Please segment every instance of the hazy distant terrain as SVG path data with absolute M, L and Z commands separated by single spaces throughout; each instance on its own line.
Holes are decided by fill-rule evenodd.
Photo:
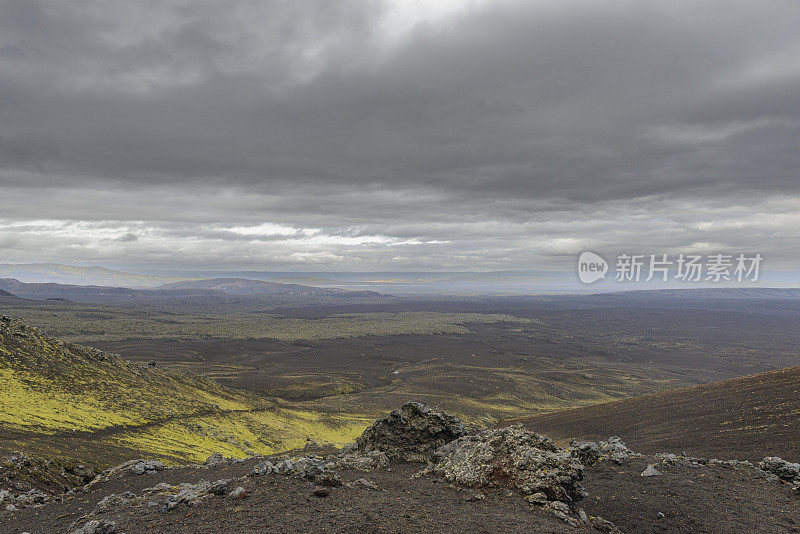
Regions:
M 124 272 L 96 266 L 85 267 L 57 264 L 0 264 L 0 278 L 15 278 L 22 281 L 32 283 L 56 283 L 80 285 L 96 285 L 135 288 L 141 288 L 152 287 L 178 281 L 192 279 L 192 277 L 152 275 L 146 275 Z
M 445 529 L 439 507 L 456 499 L 450 511 L 469 505 L 480 524 L 488 509 L 497 512 L 498 524 L 547 525 L 544 531 L 565 532 L 566 526 L 502 488 L 474 496 L 476 488 L 458 490 L 427 477 L 411 478 L 419 468 L 392 463 L 391 470 L 340 472 L 352 485 L 334 488 L 322 507 L 318 489 L 294 477 L 252 477 L 255 462 L 291 450 L 292 458 L 336 449 L 354 440 L 377 418 L 410 401 L 424 402 L 455 414 L 474 432 L 519 421 L 566 444 L 571 438 L 602 439 L 614 433 L 650 456 L 633 458 L 619 466 L 607 460 L 585 467 L 585 485 L 593 497 L 581 501 L 588 513 L 607 516 L 637 532 L 653 522 L 619 503 L 635 502 L 654 518 L 662 509 L 681 531 L 702 525 L 726 525 L 720 501 L 744 508 L 737 524 L 763 525 L 763 513 L 780 529 L 794 521 L 791 490 L 753 470 L 658 464 L 664 479 L 654 482 L 639 475 L 662 451 L 758 460 L 760 455 L 796 455 L 798 367 L 772 371 L 800 364 L 800 301 L 796 290 L 739 290 L 649 291 L 587 295 L 403 297 L 229 278 L 174 283 L 153 289 L 1 281 L 29 298 L 0 295 L 0 455 L 10 458 L 19 452 L 44 457 L 31 463 L 6 461 L 34 484 L 54 484 L 76 465 L 104 467 L 134 458 L 156 458 L 171 463 L 203 462 L 214 453 L 248 460 L 165 470 L 133 480 L 130 465 L 115 479 L 46 506 L 5 513 L 15 525 L 34 531 L 83 517 L 86 502 L 151 486 L 157 479 L 171 488 L 198 478 L 237 475 L 250 496 L 234 506 L 243 525 L 261 524 L 265 501 L 292 515 L 300 508 L 322 525 L 332 503 L 356 500 L 369 518 L 377 505 L 387 509 L 424 492 L 415 510 L 424 507 L 437 531 Z M 105 516 L 146 533 L 181 516 L 188 531 L 230 512 L 230 500 L 214 497 L 187 514 L 171 515 L 140 505 L 115 507 Z M 357 486 L 363 477 L 381 484 L 378 491 Z M 0 473 L 24 490 L 16 470 Z
M 34 299 L 56 299 L 87 303 L 122 305 L 133 305 L 159 302 L 162 306 L 173 300 L 179 307 L 189 310 L 194 302 L 199 308 L 204 306 L 204 302 L 212 302 L 220 306 L 233 301 L 232 307 L 237 307 L 236 302 L 250 301 L 250 306 L 270 306 L 309 303 L 323 304 L 329 301 L 355 303 L 391 300 L 391 296 L 369 291 L 354 291 L 239 279 L 216 279 L 174 283 L 147 289 L 111 286 L 63 284 L 50 282 L 28 283 L 12 278 L 0 278 L 0 288 L 20 297 Z
M 348 300 L 274 301 L 272 295 L 187 296 L 161 300 L 111 299 L 86 304 L 12 299 L 0 303 L 3 313 L 20 318 L 50 334 L 120 354 L 128 358 L 215 379 L 228 386 L 263 395 L 312 403 L 316 409 L 372 414 L 412 398 L 444 406 L 470 420 L 489 422 L 723 379 L 799 364 L 800 304 L 793 290 L 702 291 L 694 292 L 638 292 L 607 295 Z

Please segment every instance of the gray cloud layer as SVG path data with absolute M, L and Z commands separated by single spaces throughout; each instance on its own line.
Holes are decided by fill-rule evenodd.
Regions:
M 43 260 L 281 268 L 313 263 L 349 268 L 471 268 L 570 267 L 573 255 L 586 247 L 611 251 L 760 251 L 776 265 L 790 266 L 799 255 L 800 161 L 800 12 L 796 0 L 736 1 L 563 0 L 472 2 L 417 2 L 422 8 L 400 10 L 373 0 L 285 2 L 47 2 L 4 0 L 0 10 L 0 257 L 13 261 Z

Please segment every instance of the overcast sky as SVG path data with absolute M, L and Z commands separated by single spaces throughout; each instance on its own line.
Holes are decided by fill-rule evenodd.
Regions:
M 481 1 L 427 0 L 89 1 L 0 0 L 0 262 L 53 262 L 124 266 L 290 270 L 423 270 L 570 269 L 580 251 L 662 253 L 761 252 L 767 268 L 796 268 L 800 247 L 800 8 L 798 0 L 581 0 Z

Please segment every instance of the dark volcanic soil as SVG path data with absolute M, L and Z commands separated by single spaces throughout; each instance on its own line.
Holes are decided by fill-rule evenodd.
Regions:
M 328 497 L 314 497 L 313 484 L 305 480 L 287 476 L 273 475 L 247 479 L 241 483 L 249 496 L 241 500 L 219 497 L 211 498 L 196 506 L 181 505 L 171 512 L 163 512 L 160 507 L 149 507 L 146 501 L 139 506 L 110 511 L 100 517 L 112 520 L 128 534 L 176 533 L 323 532 L 519 532 L 568 533 L 575 530 L 537 509 L 532 509 L 518 493 L 499 488 L 484 491 L 451 486 L 439 478 L 410 478 L 422 465 L 394 465 L 391 471 L 340 471 L 344 482 L 366 477 L 379 489 L 339 487 L 331 489 Z M 179 483 L 239 476 L 251 472 L 254 460 L 207 468 L 179 468 L 151 475 L 130 476 L 96 485 L 89 493 L 70 498 L 61 503 L 23 510 L 14 514 L 0 512 L 0 530 L 3 534 L 67 532 L 70 523 L 90 510 L 107 494 L 129 491 L 136 493 L 160 482 Z M 482 501 L 471 498 L 479 492 L 486 496 Z
M 580 532 L 524 501 L 518 493 L 505 488 L 471 488 L 454 486 L 437 477 L 411 478 L 421 464 L 392 464 L 391 469 L 366 472 L 350 470 L 339 471 L 344 482 L 365 478 L 377 485 L 377 490 L 360 487 L 332 487 L 327 497 L 313 496 L 314 484 L 302 479 L 280 475 L 267 475 L 233 483 L 245 487 L 247 498 L 211 497 L 194 506 L 182 504 L 168 513 L 159 506 L 148 506 L 148 498 L 136 504 L 116 507 L 98 517 L 114 521 L 128 534 L 160 533 L 331 532 L 514 532 L 561 533 Z M 800 532 L 800 497 L 787 483 L 767 481 L 757 470 L 715 466 L 658 465 L 663 476 L 643 477 L 639 474 L 656 459 L 650 456 L 621 465 L 605 461 L 587 469 L 585 483 L 589 496 L 580 503 L 589 515 L 600 516 L 615 523 L 623 533 L 777 533 Z M 64 502 L 26 509 L 14 513 L 0 512 L 0 530 L 4 534 L 69 532 L 69 524 L 91 510 L 106 495 L 130 491 L 140 495 L 142 489 L 164 481 L 173 484 L 236 477 L 249 473 L 256 461 L 252 459 L 239 463 L 225 463 L 212 467 L 183 467 L 149 475 L 129 475 L 96 485 L 87 493 L 67 498 Z
M 639 534 L 656 533 L 697 533 L 722 534 L 745 533 L 783 533 L 800 532 L 800 495 L 793 493 L 788 483 L 768 481 L 754 470 L 725 467 L 695 467 L 675 465 L 656 466 L 663 476 L 641 477 L 642 473 L 652 459 L 636 459 L 623 466 L 608 462 L 601 462 L 587 471 L 585 486 L 590 496 L 581 503 L 588 514 L 602 517 L 616 524 L 622 532 Z

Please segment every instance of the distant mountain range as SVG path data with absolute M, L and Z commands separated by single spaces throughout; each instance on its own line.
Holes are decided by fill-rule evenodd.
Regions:
M 162 296 L 164 297 L 177 296 L 188 293 L 197 294 L 198 291 L 187 292 L 183 291 L 163 291 L 104 286 L 63 284 L 55 283 L 25 283 L 13 278 L 0 278 L 0 289 L 15 296 L 34 299 L 62 298 L 69 300 L 73 299 L 78 300 L 89 297 L 101 297 L 134 298 Z M 209 291 L 205 293 L 214 294 Z
M 783 290 L 788 289 L 800 296 L 800 273 L 765 273 L 759 285 L 773 287 L 733 287 L 722 284 L 715 287 L 697 287 L 690 284 L 670 288 L 666 288 L 655 283 L 627 284 L 611 280 L 595 285 L 580 284 L 573 272 L 532 270 L 526 271 L 462 272 L 397 272 L 391 271 L 357 272 L 207 271 L 146 271 L 142 274 L 94 266 L 84 267 L 47 263 L 34 264 L 0 264 L 0 278 L 13 278 L 25 283 L 47 283 L 139 289 L 198 289 L 203 288 L 220 290 L 230 294 L 290 294 L 303 291 L 298 289 L 257 287 L 253 284 L 238 284 L 235 280 L 259 281 L 294 286 L 356 291 L 373 291 L 384 294 L 409 296 L 452 295 L 468 296 L 485 295 L 525 295 L 619 293 L 641 292 L 643 296 L 676 298 L 681 300 L 759 298 L 766 299 L 785 299 L 789 294 Z M 204 282 L 200 285 L 172 286 L 180 282 Z M 223 280 L 212 285 L 208 280 Z
M 0 278 L 0 290 L 12 296 L 35 299 L 50 299 L 57 298 L 78 301 L 104 299 L 148 299 L 235 295 L 249 296 L 268 295 L 286 297 L 291 299 L 312 298 L 384 298 L 387 296 L 371 291 L 351 291 L 339 289 L 319 288 L 294 284 L 287 284 L 231 278 L 180 282 L 169 284 L 151 289 L 138 289 L 122 287 L 49 283 L 25 283 L 13 278 Z
M 333 288 L 321 288 L 296 284 L 290 284 L 240 278 L 215 278 L 213 279 L 177 282 L 164 285 L 157 288 L 159 290 L 209 290 L 220 291 L 228 294 L 243 295 L 259 295 L 263 294 L 303 296 L 303 297 L 322 296 L 330 297 L 335 296 L 358 297 L 382 296 L 378 293 L 373 291 L 355 291 Z
M 3 290 L 0 290 L 0 296 L 12 297 L 14 296 L 13 294 Z
M 12 278 L 29 283 L 49 283 L 83 285 L 107 286 L 131 288 L 151 288 L 161 285 L 184 280 L 194 279 L 195 277 L 183 276 L 143 275 L 114 270 L 102 267 L 84 267 L 56 264 L 0 264 L 0 278 Z
M 616 297 L 629 299 L 633 297 L 646 298 L 697 300 L 715 300 L 728 299 L 732 300 L 743 299 L 777 299 L 800 298 L 800 288 L 764 288 L 744 287 L 740 288 L 720 287 L 718 288 L 699 288 L 652 290 L 642 290 L 608 293 L 596 296 L 600 298 L 611 299 Z

